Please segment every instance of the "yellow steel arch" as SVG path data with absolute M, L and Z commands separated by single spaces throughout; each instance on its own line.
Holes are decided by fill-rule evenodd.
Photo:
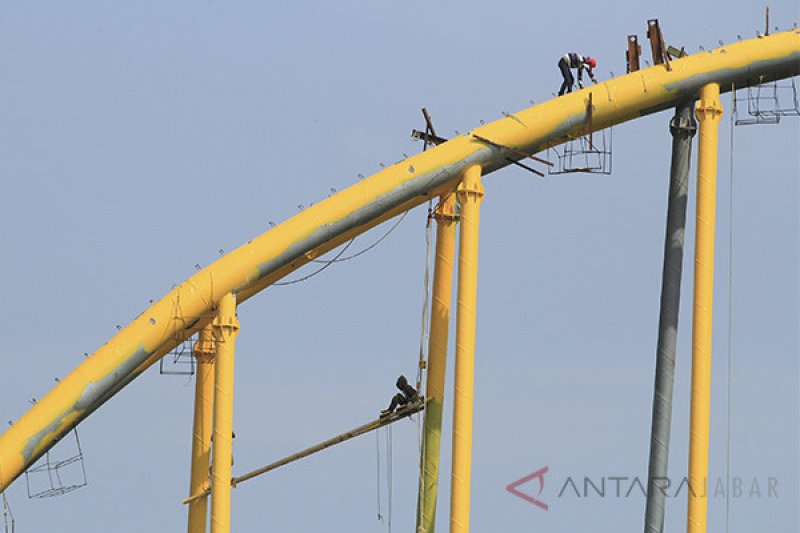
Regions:
M 7 487 L 27 468 L 75 426 L 181 341 L 209 323 L 222 296 L 234 292 L 240 303 L 302 265 L 372 227 L 454 187 L 465 168 L 480 164 L 483 175 L 508 165 L 510 159 L 519 159 L 518 151 L 533 153 L 587 132 L 590 126 L 587 105 L 591 92 L 593 105 L 591 129 L 598 130 L 661 110 L 696 97 L 699 88 L 714 81 L 724 90 L 792 76 L 800 72 L 800 29 L 746 41 L 671 61 L 671 71 L 660 65 L 625 75 L 526 109 L 398 163 L 299 213 L 192 276 L 142 313 L 66 377 L 0 437 L 0 491 Z M 495 146 L 477 138 L 493 140 Z M 516 149 L 509 152 L 497 145 Z

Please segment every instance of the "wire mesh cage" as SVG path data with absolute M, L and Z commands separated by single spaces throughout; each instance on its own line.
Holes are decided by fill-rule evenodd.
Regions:
M 178 342 L 178 345 L 169 353 L 160 359 L 159 368 L 160 374 L 165 375 L 194 375 L 195 371 L 194 342 L 194 337 Z
M 15 533 L 15 520 L 11 511 L 8 501 L 4 492 L 2 493 L 3 513 L 3 517 L 4 533 Z
M 552 160 L 551 150 L 556 156 L 557 164 L 548 168 L 548 173 L 554 175 L 572 173 L 584 173 L 610 175 L 612 169 L 612 128 L 608 128 L 589 135 L 571 139 L 561 145 L 548 148 L 548 159 Z
M 28 498 L 34 499 L 58 496 L 71 492 L 87 485 L 87 481 L 83 454 L 77 430 L 75 427 L 72 432 L 74 439 L 74 446 L 67 458 L 60 460 L 54 459 L 50 451 L 46 452 L 45 456 L 34 466 L 25 471 Z M 62 440 L 62 444 L 66 441 Z
M 792 116 L 800 116 L 800 103 L 794 78 L 764 83 L 749 87 L 741 98 L 734 90 L 733 99 L 735 125 L 776 124 L 780 122 L 781 117 Z
M 183 332 L 189 329 L 197 323 L 200 317 L 187 315 L 183 312 L 180 295 L 179 293 L 173 305 L 173 315 L 172 319 L 176 326 L 176 332 L 174 338 L 176 344 L 175 348 L 159 360 L 159 371 L 161 375 L 179 375 L 190 376 L 195 374 L 195 366 L 194 347 L 195 335 L 188 338 L 183 338 Z

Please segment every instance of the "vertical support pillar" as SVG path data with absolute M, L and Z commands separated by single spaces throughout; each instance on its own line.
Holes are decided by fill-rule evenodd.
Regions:
M 192 443 L 192 455 L 190 488 L 189 492 L 190 496 L 201 494 L 209 489 L 209 475 L 211 440 L 214 398 L 214 365 L 215 345 L 213 337 L 212 325 L 208 324 L 200 331 L 198 339 L 193 349 L 197 364 Z M 207 528 L 208 501 L 206 495 L 189 502 L 188 533 L 205 533 Z
M 665 492 L 668 480 L 668 463 L 676 350 L 676 341 L 678 324 L 688 189 L 688 176 L 690 167 L 692 138 L 696 131 L 696 124 L 692 115 L 692 103 L 686 103 L 676 109 L 675 115 L 670 122 L 670 129 L 673 139 L 662 278 L 652 419 L 646 511 L 644 533 L 663 533 L 665 502 Z
M 429 356 L 426 386 L 426 405 L 424 423 L 423 446 L 423 465 L 418 498 L 417 533 L 434 533 L 435 524 L 440 455 L 441 426 L 444 396 L 446 363 L 452 290 L 456 228 L 455 201 L 455 193 L 449 193 L 441 197 L 434 214 L 437 224 L 437 230 L 429 345 Z
M 699 139 L 697 195 L 692 352 L 692 368 L 688 506 L 687 533 L 706 533 L 707 524 L 708 464 L 709 440 L 712 331 L 712 318 L 716 200 L 716 186 L 718 131 L 722 108 L 719 98 L 719 84 L 711 83 L 702 87 L 696 113 L 699 123 Z
M 234 294 L 228 292 L 220 301 L 213 327 L 216 347 L 213 441 L 211 533 L 230 533 L 230 515 L 232 456 L 232 426 L 233 410 L 235 341 L 239 328 L 239 324 L 236 314 L 236 299 Z
M 450 533 L 469 533 L 473 406 L 475 334 L 480 206 L 484 193 L 480 179 L 482 170 L 477 164 L 465 170 L 457 192 L 457 198 L 461 207 L 458 283 L 455 380 L 451 496 Z

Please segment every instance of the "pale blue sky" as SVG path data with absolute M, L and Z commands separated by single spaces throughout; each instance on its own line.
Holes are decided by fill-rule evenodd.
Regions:
M 647 58 L 646 19 L 659 17 L 667 42 L 692 52 L 753 35 L 763 27 L 763 6 L 748 2 L 668 2 L 660 8 L 620 1 L 543 5 L 531 2 L 372 2 L 140 2 L 123 5 L 100 2 L 7 3 L 0 18 L 0 174 L 0 287 L 6 303 L 0 311 L 4 349 L 0 379 L 0 421 L 15 419 L 39 396 L 147 306 L 194 270 L 297 212 L 297 204 L 307 205 L 421 148 L 408 134 L 422 125 L 419 107 L 427 106 L 443 137 L 550 98 L 561 82 L 555 61 L 569 50 L 597 57 L 599 79 L 622 74 L 626 35 L 637 32 Z M 512 167 L 484 179 L 477 346 L 472 531 L 641 531 L 645 504 L 641 497 L 580 499 L 557 494 L 565 477 L 646 476 L 670 143 L 667 111 L 614 129 L 613 175 L 538 178 Z M 419 207 L 374 251 L 296 286 L 271 288 L 240 308 L 235 417 L 235 473 L 249 470 L 366 421 L 386 404 L 398 373 L 415 374 L 424 270 L 424 207 Z M 732 475 L 760 480 L 763 496 L 731 501 L 731 533 L 798 531 L 800 419 L 800 316 L 799 121 L 787 118 L 779 125 L 734 129 L 734 219 Z M 61 498 L 27 500 L 24 477 L 7 491 L 19 531 L 178 531 L 185 528 L 193 386 L 185 377 L 158 376 L 157 367 L 145 374 L 80 426 L 90 486 Z M 386 531 L 376 516 L 375 435 L 368 435 L 239 487 L 233 494 L 234 531 Z M 725 476 L 730 165 L 730 97 L 725 95 L 720 152 L 711 476 Z M 670 469 L 676 479 L 685 474 L 687 453 L 694 183 L 692 178 Z M 404 421 L 394 427 L 394 531 L 413 530 L 417 468 L 416 424 Z M 546 465 L 550 468 L 542 498 L 551 505 L 547 513 L 505 491 L 506 485 Z M 771 1 L 772 23 L 786 29 L 800 19 L 796 0 Z M 445 438 L 439 517 L 444 532 L 449 509 L 450 440 Z M 668 503 L 667 530 L 684 530 L 686 501 L 684 496 Z M 714 498 L 709 508 L 710 531 L 725 531 L 725 501 Z M 355 241 L 357 251 L 381 236 L 384 226 Z M 766 478 L 778 477 L 778 499 L 766 498 Z

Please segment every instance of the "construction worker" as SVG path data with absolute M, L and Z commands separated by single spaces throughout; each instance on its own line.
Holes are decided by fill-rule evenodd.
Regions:
M 397 407 L 406 405 L 414 402 L 419 399 L 419 394 L 417 390 L 409 384 L 405 376 L 401 375 L 396 382 L 396 386 L 402 392 L 396 394 L 392 399 L 388 408 L 380 413 L 381 416 L 387 416 L 394 412 Z
M 582 77 L 583 71 L 586 70 L 593 83 L 598 83 L 592 71 L 596 66 L 596 61 L 594 58 L 574 53 L 567 53 L 557 63 L 563 77 L 563 82 L 559 91 L 559 96 L 572 91 L 572 87 L 575 80 L 570 69 L 577 69 L 578 77 L 578 84 L 579 88 L 583 88 Z

